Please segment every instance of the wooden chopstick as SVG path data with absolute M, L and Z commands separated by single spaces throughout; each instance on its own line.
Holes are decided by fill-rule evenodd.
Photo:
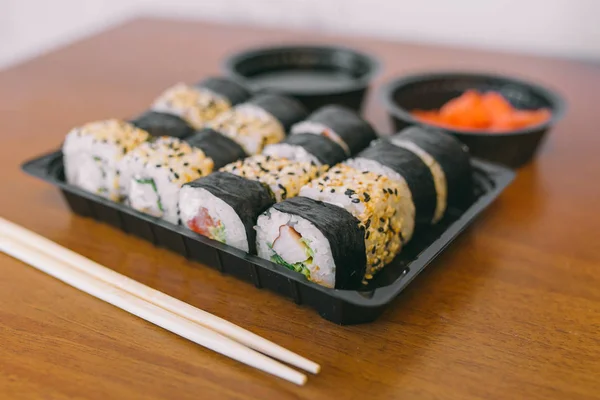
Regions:
M 101 265 L 46 238 L 0 217 L 0 231 L 17 239 L 24 243 L 61 261 L 83 272 L 156 305 L 224 335 L 258 351 L 284 362 L 315 374 L 320 371 L 320 365 L 286 349 L 232 323 L 151 288 Z
M 0 235 L 0 251 L 20 260 L 78 289 L 193 342 L 248 365 L 302 386 L 306 381 L 306 376 L 299 372 L 243 345 L 229 338 L 155 305 L 129 293 L 73 268 L 45 253 L 41 252 L 14 238 L 10 237 L 3 231 Z

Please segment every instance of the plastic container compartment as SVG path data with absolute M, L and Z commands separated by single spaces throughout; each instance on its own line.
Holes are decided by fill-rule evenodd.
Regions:
M 522 166 L 533 158 L 549 129 L 565 114 L 565 104 L 558 94 L 540 86 L 517 79 L 496 75 L 473 73 L 434 73 L 405 76 L 388 82 L 381 88 L 381 96 L 396 131 L 411 125 L 428 126 L 410 114 L 411 109 L 439 109 L 444 103 L 460 95 L 468 89 L 475 89 L 481 91 L 496 91 L 500 93 L 516 107 L 522 109 L 549 108 L 553 116 L 546 122 L 519 130 L 492 133 L 484 131 L 450 129 L 436 126 L 436 128 L 452 134 L 468 146 L 473 156 L 515 168 Z
M 227 75 L 244 83 L 256 91 L 271 91 L 291 96 L 302 102 L 311 112 L 327 104 L 339 104 L 360 112 L 366 92 L 372 80 L 379 69 L 379 62 L 371 56 L 348 48 L 321 46 L 283 46 L 251 49 L 232 55 L 225 60 L 223 68 Z
M 324 318 L 338 324 L 358 324 L 375 320 L 419 273 L 440 253 L 497 197 L 514 178 L 514 172 L 504 167 L 473 159 L 476 200 L 464 209 L 449 209 L 446 216 L 438 225 L 417 233 L 394 262 L 385 268 L 366 286 L 357 290 L 339 290 L 326 288 L 306 280 L 304 276 L 280 266 L 196 234 L 186 229 L 136 211 L 121 204 L 115 203 L 67 184 L 64 180 L 62 153 L 58 151 L 37 158 L 24 164 L 22 169 L 31 175 L 42 179 L 58 187 L 74 213 L 110 224 L 124 231 L 149 241 L 158 246 L 169 249 L 189 258 L 251 283 L 258 288 L 268 289 L 290 298 L 298 304 L 304 304 L 313 308 Z

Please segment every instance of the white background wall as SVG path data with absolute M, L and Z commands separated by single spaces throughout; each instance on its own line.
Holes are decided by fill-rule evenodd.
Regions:
M 600 60 L 600 0 L 180 0 L 0 0 L 0 68 L 20 61 L 123 21 L 137 15 L 151 15 L 224 21 L 237 23 L 314 29 L 425 42 L 445 43 Z

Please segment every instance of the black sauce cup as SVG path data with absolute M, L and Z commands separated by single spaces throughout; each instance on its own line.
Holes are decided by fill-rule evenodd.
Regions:
M 379 63 L 373 56 L 348 48 L 333 46 L 303 46 L 266 47 L 246 50 L 232 55 L 224 61 L 223 68 L 227 75 L 247 85 L 257 92 L 270 91 L 294 97 L 312 111 L 329 104 L 339 104 L 357 111 L 361 109 L 365 95 L 373 78 L 379 70 Z
M 532 159 L 543 141 L 547 133 L 565 113 L 565 103 L 558 94 L 539 85 L 521 80 L 503 76 L 478 73 L 455 73 L 449 72 L 412 75 L 395 79 L 385 84 L 381 90 L 381 98 L 390 116 L 396 132 L 410 125 L 433 126 L 456 137 L 468 146 L 473 156 L 499 163 L 515 168 L 522 166 Z M 448 101 L 459 96 L 471 88 L 482 92 L 495 91 L 503 95 L 514 107 L 523 110 L 545 108 L 551 111 L 551 118 L 540 124 L 516 130 L 497 132 L 478 130 L 463 130 L 431 125 L 412 116 L 410 111 L 416 109 L 430 110 L 439 108 Z

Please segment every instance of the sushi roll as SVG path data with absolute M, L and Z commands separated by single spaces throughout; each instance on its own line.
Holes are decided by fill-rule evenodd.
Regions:
M 305 118 L 307 113 L 303 106 L 295 100 L 289 97 L 272 94 L 263 94 L 255 97 L 244 103 L 238 105 L 218 117 L 209 124 L 211 128 L 238 142 L 247 154 L 252 155 L 260 153 L 266 145 L 279 142 L 284 139 L 286 133 L 293 124 Z
M 274 157 L 285 158 L 295 161 L 302 161 L 313 162 L 319 165 L 335 165 L 347 158 L 345 151 L 340 145 L 325 136 L 309 134 L 298 134 L 289 136 L 282 142 L 266 146 L 262 154 Z
M 247 252 L 255 253 L 255 232 L 254 227 L 257 217 L 275 202 L 273 195 L 267 186 L 255 180 L 251 180 L 226 172 L 216 172 L 206 177 L 185 184 L 179 192 L 179 206 L 182 225 L 197 233 Z
M 366 250 L 365 231 L 359 220 L 343 208 L 304 197 L 297 197 L 274 205 L 258 218 L 256 230 L 257 251 L 259 256 L 305 275 L 307 279 L 326 287 L 344 289 L 356 289 L 361 283 L 366 273 Z
M 72 129 L 67 135 L 62 148 L 65 176 L 68 183 L 81 188 L 87 191 L 115 201 L 120 200 L 121 190 L 119 186 L 119 176 L 118 166 L 124 156 L 148 140 L 150 135 L 146 132 L 122 120 L 113 119 L 102 121 L 94 122 Z
M 152 111 L 174 115 L 182 118 L 191 126 L 195 129 L 199 129 L 205 127 L 207 122 L 210 121 L 220 114 L 228 110 L 234 105 L 244 101 L 251 96 L 249 91 L 237 82 L 224 78 L 208 78 L 195 85 L 189 85 L 182 83 L 177 84 L 163 92 L 154 102 L 151 107 Z
M 434 221 L 437 204 L 437 195 L 433 177 L 429 168 L 417 155 L 407 149 L 395 146 L 387 139 L 379 139 L 353 159 L 347 161 L 346 163 L 355 169 L 372 171 L 378 174 L 382 174 L 404 186 L 408 186 L 406 201 L 412 204 L 411 208 L 415 211 L 415 222 L 419 224 L 428 225 Z M 410 236 L 404 236 L 409 241 Z
M 153 137 L 170 136 L 182 139 L 187 137 L 193 134 L 195 130 L 186 121 L 179 117 L 174 115 L 152 111 L 147 111 L 129 122 L 136 127 L 147 132 Z
M 222 168 L 221 171 L 228 172 L 250 180 L 256 180 L 268 186 L 277 202 L 296 196 L 299 192 L 301 187 L 327 170 L 327 166 L 320 166 L 313 162 L 299 161 L 295 161 L 284 158 L 273 157 L 266 155 L 255 155 L 228 165 Z
M 406 241 L 405 236 L 411 236 L 414 214 L 414 208 L 410 208 L 410 203 L 402 199 L 410 196 L 408 188 L 382 174 L 378 174 L 367 170 L 361 171 L 344 164 L 339 164 L 331 169 L 325 174 L 302 187 L 299 195 L 332 204 L 344 209 L 357 218 L 364 232 L 366 259 L 365 279 L 371 279 L 374 274 L 395 258 Z
M 212 172 L 214 163 L 202 150 L 176 138 L 170 137 L 162 137 L 143 144 L 127 155 L 120 164 L 120 171 L 121 187 L 125 189 L 129 205 L 136 210 L 158 217 L 175 224 L 179 222 L 178 213 L 178 194 L 182 185 Z
M 393 145 L 408 150 L 418 156 L 428 167 L 433 178 L 436 194 L 436 206 L 432 223 L 438 222 L 445 214 L 448 205 L 460 205 L 471 199 L 473 193 L 472 184 L 472 172 L 468 148 L 452 136 L 440 131 L 415 126 L 407 128 L 392 136 L 390 140 Z
M 291 134 L 311 134 L 322 135 L 327 137 L 342 147 L 346 153 L 347 157 L 353 156 L 368 146 L 371 141 L 377 138 L 376 132 L 370 124 L 353 111 L 342 106 L 336 105 L 330 105 L 321 108 L 314 112 L 305 120 L 294 125 L 291 129 Z

